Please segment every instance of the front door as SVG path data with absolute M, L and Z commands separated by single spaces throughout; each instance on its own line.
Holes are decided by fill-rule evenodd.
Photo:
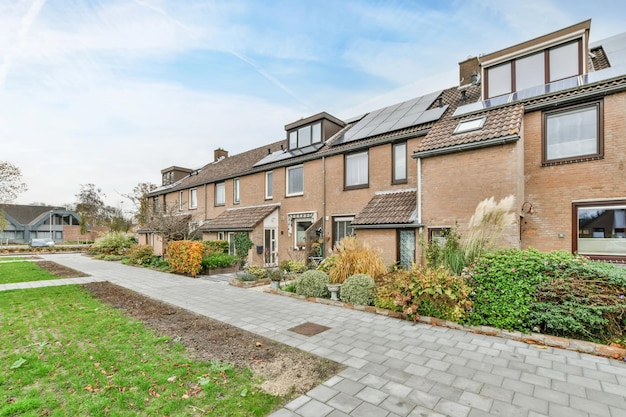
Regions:
M 406 269 L 410 269 L 415 261 L 415 247 L 416 249 L 415 231 L 413 228 L 408 230 L 400 230 L 398 234 L 398 245 L 399 261 L 400 265 Z
M 271 266 L 277 266 L 277 230 L 274 228 L 265 228 L 264 231 L 264 266 L 268 267 Z

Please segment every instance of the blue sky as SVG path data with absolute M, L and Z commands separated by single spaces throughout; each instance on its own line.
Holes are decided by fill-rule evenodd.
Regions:
M 458 63 L 468 57 L 491 52 L 591 18 L 591 42 L 626 31 L 621 3 L 617 1 L 528 0 L 521 2 L 495 0 L 419 1 L 286 0 L 282 1 L 134 0 L 0 0 L 0 159 L 18 165 L 29 188 L 16 203 L 72 204 L 81 184 L 93 183 L 104 191 L 108 205 L 123 207 L 121 194 L 129 193 L 138 182 L 160 183 L 160 170 L 173 165 L 196 168 L 212 160 L 214 148 L 221 147 L 234 154 L 284 138 L 284 125 L 322 111 L 343 119 L 458 84 Z

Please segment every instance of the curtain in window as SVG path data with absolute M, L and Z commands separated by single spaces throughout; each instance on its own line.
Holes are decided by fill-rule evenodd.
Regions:
M 293 168 L 288 170 L 288 194 L 295 194 L 303 192 L 303 170 L 302 166 L 297 168 Z
M 346 176 L 345 183 L 346 187 L 368 184 L 368 152 L 355 154 L 346 156 Z

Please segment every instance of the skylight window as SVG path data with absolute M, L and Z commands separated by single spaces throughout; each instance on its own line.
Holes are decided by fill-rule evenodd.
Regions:
M 486 120 L 486 116 L 482 117 L 468 120 L 461 121 L 457 126 L 454 132 L 455 134 L 460 133 L 464 133 L 470 131 L 482 129 L 483 126 Z

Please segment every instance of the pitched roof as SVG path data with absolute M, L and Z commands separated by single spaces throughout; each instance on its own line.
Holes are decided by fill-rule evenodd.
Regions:
M 59 211 L 66 211 L 66 209 L 61 207 L 29 205 L 17 205 L 9 204 L 1 207 L 5 212 L 8 215 L 23 225 L 30 224 L 34 222 L 43 215 L 48 215 L 52 210 Z
M 204 224 L 200 229 L 202 231 L 225 231 L 252 230 L 256 226 L 270 214 L 281 206 L 278 204 L 258 206 L 249 207 L 233 208 L 228 209 L 217 217 Z
M 407 190 L 395 192 L 381 193 L 374 196 L 362 210 L 357 214 L 352 222 L 352 226 L 378 225 L 391 224 L 405 224 L 414 223 L 416 219 L 417 196 L 415 190 Z
M 244 175 L 254 170 L 253 165 L 271 152 L 275 152 L 286 146 L 286 140 L 282 140 L 266 145 L 238 154 L 227 157 L 218 161 L 209 163 L 198 170 L 193 171 L 190 175 L 182 179 L 173 185 L 165 187 L 161 187 L 149 194 L 151 196 L 173 191 L 191 188 L 192 187 L 221 181 L 225 179 L 240 175 Z
M 493 110 L 476 113 L 459 118 L 448 117 L 440 121 L 426 136 L 416 150 L 416 153 L 438 149 L 454 147 L 460 145 L 475 143 L 487 140 L 508 137 L 520 134 L 524 109 L 523 105 L 518 104 L 512 106 L 497 108 Z M 484 123 L 482 128 L 461 133 L 453 133 L 460 122 L 479 118 L 485 117 Z

